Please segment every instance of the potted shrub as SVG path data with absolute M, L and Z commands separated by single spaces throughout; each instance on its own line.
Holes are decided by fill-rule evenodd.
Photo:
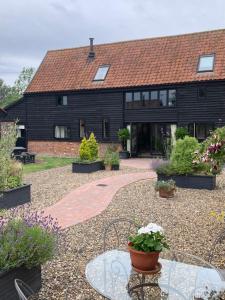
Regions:
M 46 217 L 43 213 L 31 212 L 27 210 L 21 210 L 15 209 L 0 216 L 0 243 L 1 247 L 0 256 L 0 299 L 5 300 L 14 300 L 18 298 L 14 285 L 14 281 L 17 277 L 30 285 L 32 289 L 36 292 L 41 288 L 41 266 L 55 256 L 59 230 L 59 227 L 50 216 Z
M 30 202 L 31 198 L 30 184 L 23 184 L 22 177 L 22 164 L 12 158 L 13 149 L 15 146 L 17 137 L 16 136 L 16 124 L 11 123 L 1 129 L 0 148 L 0 209 L 5 209 L 17 206 L 25 203 Z
M 165 237 L 162 227 L 161 227 L 154 223 L 150 223 L 145 227 L 140 228 L 135 236 L 129 237 L 128 249 L 129 249 L 132 265 L 135 271 L 143 273 L 151 272 L 155 272 L 159 271 L 161 267 L 158 261 L 160 252 L 164 250 L 169 248 L 167 243 Z
M 167 181 L 160 180 L 156 182 L 155 187 L 155 189 L 158 193 L 159 191 L 159 196 L 163 198 L 170 198 L 174 197 L 174 192 L 175 194 L 176 188 L 175 181 L 171 179 Z
M 122 149 L 123 150 L 119 152 L 119 155 L 121 159 L 125 159 L 129 158 L 130 155 L 128 151 L 127 150 L 127 140 L 130 139 L 130 133 L 128 129 L 127 128 L 123 128 L 118 131 L 118 137 L 121 143 Z
M 89 139 L 83 138 L 79 149 L 79 157 L 75 159 L 75 160 L 72 164 L 72 172 L 77 173 L 89 173 L 101 170 L 103 165 L 103 161 L 99 159 L 98 154 L 98 149 L 99 147 L 97 142 L 93 133 L 91 133 Z
M 176 131 L 175 132 L 175 136 L 176 140 L 183 139 L 184 139 L 185 136 L 189 136 L 188 129 L 185 127 L 177 127 Z
M 119 153 L 117 152 L 112 152 L 111 163 L 111 169 L 114 170 L 119 170 L 120 166 L 120 162 Z
M 171 157 L 168 163 L 158 167 L 156 170 L 158 176 L 158 180 L 166 181 L 170 179 L 173 179 L 178 187 L 186 188 L 207 189 L 211 190 L 215 188 L 216 184 L 216 178 L 210 170 L 210 166 L 206 164 L 199 160 L 198 163 L 196 157 L 196 153 L 199 153 L 199 149 L 202 147 L 194 137 L 185 136 L 183 139 L 179 139 L 176 144 L 173 148 Z
M 109 147 L 106 151 L 104 158 L 104 163 L 106 171 L 107 170 L 119 170 L 119 162 L 120 164 L 119 156 L 118 152 L 116 152 L 112 151 Z

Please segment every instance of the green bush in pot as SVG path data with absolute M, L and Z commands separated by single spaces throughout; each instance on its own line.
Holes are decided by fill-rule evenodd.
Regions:
M 1 127 L 0 138 L 0 191 L 5 191 L 18 187 L 22 185 L 22 164 L 14 160 L 12 156 L 13 150 L 15 146 L 17 137 L 16 128 L 16 123 L 10 123 Z
M 57 244 L 60 228 L 56 222 L 49 216 L 47 217 L 42 213 L 33 212 L 28 209 L 13 209 L 0 215 L 0 271 L 6 271 L 20 267 L 24 267 L 28 269 L 39 266 L 43 264 L 54 257 L 57 249 Z

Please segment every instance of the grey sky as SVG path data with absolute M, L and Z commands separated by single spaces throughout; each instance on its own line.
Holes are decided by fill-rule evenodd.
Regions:
M 168 35 L 215 29 L 221 28 L 225 28 L 225 0 L 189 0 L 1 0 L 0 15 L 0 78 L 3 78 L 8 84 L 12 84 L 23 67 L 33 66 L 37 68 L 44 56 L 47 50 L 61 48 L 74 47 L 88 44 L 88 38 L 91 36 L 95 37 L 95 43 L 104 43 L 123 40 L 136 39 L 148 37 Z

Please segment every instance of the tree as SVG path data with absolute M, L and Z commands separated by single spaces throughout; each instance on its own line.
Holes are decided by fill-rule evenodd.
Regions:
M 3 80 L 1 78 L 0 80 L 0 102 L 3 98 L 4 99 L 9 95 L 10 91 L 11 88 L 5 84 Z
M 26 89 L 31 80 L 32 80 L 35 70 L 33 67 L 26 68 L 24 67 L 18 78 L 15 82 L 14 85 L 15 89 L 18 94 L 18 95 L 22 95 L 23 93 Z
M 17 80 L 15 81 L 14 86 L 7 86 L 1 78 L 0 81 L 0 107 L 6 107 L 6 106 L 11 104 L 18 100 L 20 98 L 30 82 L 34 74 L 35 70 L 35 69 L 31 67 L 29 68 L 23 68 Z

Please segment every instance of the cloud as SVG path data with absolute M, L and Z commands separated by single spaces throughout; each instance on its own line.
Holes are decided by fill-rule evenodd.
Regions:
M 191 0 L 187 1 L 173 0 L 74 0 L 19 0 L 9 0 L 1 2 L 0 19 L 0 77 L 10 83 L 14 81 L 23 67 L 24 66 L 33 66 L 37 68 L 47 50 L 60 48 L 75 47 L 88 44 L 88 38 L 91 36 L 95 37 L 95 42 L 100 43 L 149 37 L 176 34 L 221 28 L 225 28 L 225 0 Z

